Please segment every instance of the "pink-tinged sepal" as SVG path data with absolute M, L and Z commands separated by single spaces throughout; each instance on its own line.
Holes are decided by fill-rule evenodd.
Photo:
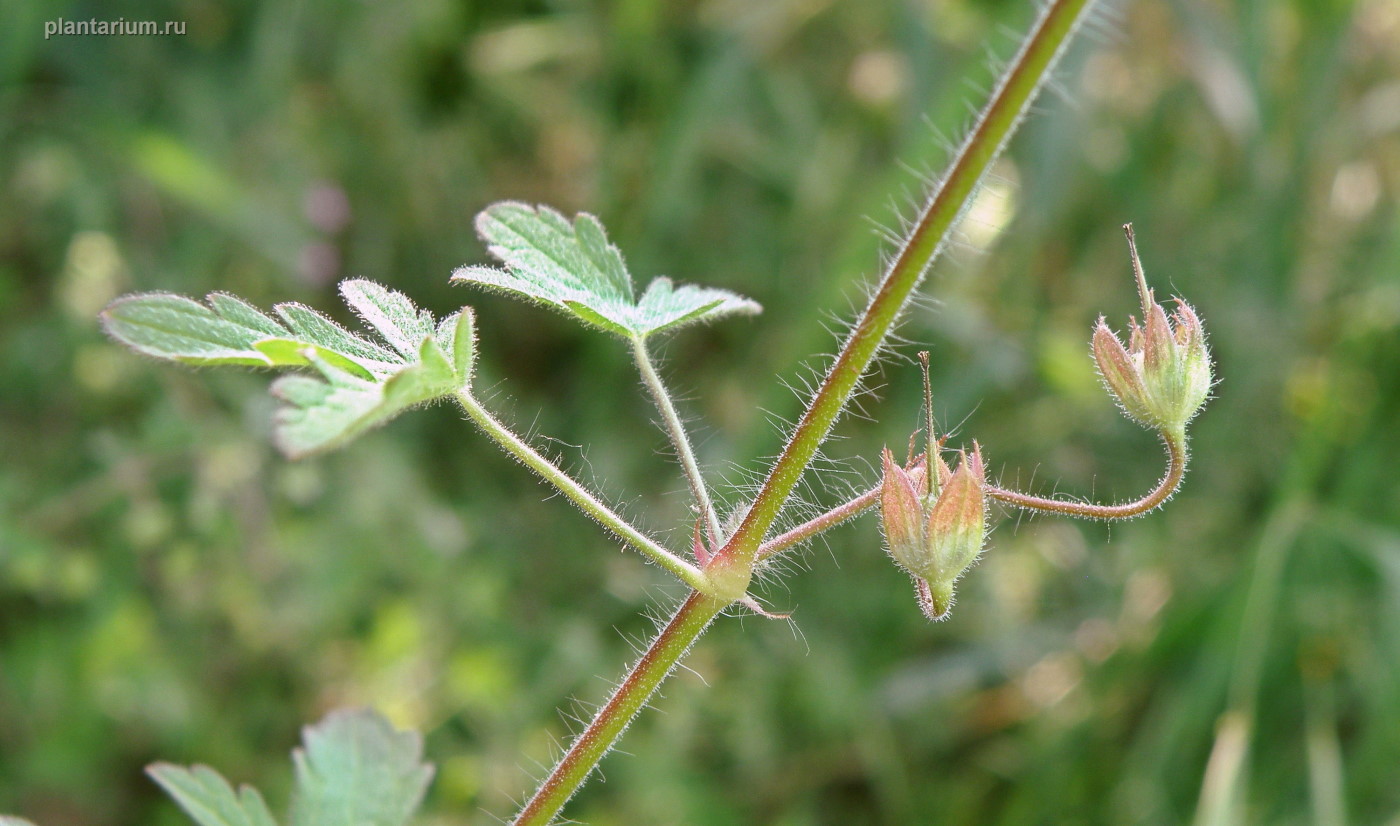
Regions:
M 1140 371 L 1135 361 L 1100 317 L 1093 334 L 1092 344 L 1094 356 L 1100 375 L 1111 394 L 1130 417 L 1140 422 L 1149 423 L 1151 418 Z
M 884 535 L 891 555 L 898 564 L 910 570 L 924 567 L 927 561 L 922 530 L 923 506 L 913 479 L 906 470 L 895 463 L 889 449 L 882 452 L 883 480 L 881 491 L 881 512 Z
M 1161 305 L 1153 303 L 1148 311 L 1145 328 L 1144 373 L 1149 376 L 1160 374 L 1172 370 L 1176 362 L 1176 347 L 1172 335 L 1171 327 L 1164 310 Z
M 979 447 L 975 442 L 971 456 L 964 453 L 958 466 L 930 511 L 925 532 L 931 547 L 934 566 L 927 576 L 934 584 L 945 582 L 950 585 L 980 554 L 986 535 L 986 491 L 985 474 Z
M 1130 316 L 1129 323 L 1129 338 L 1128 349 L 1130 353 L 1135 353 L 1140 356 L 1143 352 L 1145 347 L 1145 335 L 1135 316 Z

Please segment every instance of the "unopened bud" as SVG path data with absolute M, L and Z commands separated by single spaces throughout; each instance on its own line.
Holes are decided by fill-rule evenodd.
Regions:
M 1126 348 L 1101 317 L 1093 333 L 1093 354 L 1105 384 L 1129 417 L 1150 428 L 1179 434 L 1204 404 L 1212 383 L 1211 363 L 1202 325 L 1192 308 L 1179 298 L 1170 318 L 1147 287 L 1130 225 L 1125 225 L 1143 312 L 1143 327 L 1133 320 L 1130 325 L 1129 344 Z
M 921 607 L 931 619 L 942 619 L 950 609 L 955 581 L 980 555 L 986 536 L 986 487 L 984 467 L 979 447 L 975 444 L 971 455 L 964 454 L 956 470 L 946 477 L 931 501 L 920 498 L 910 473 L 895 464 L 887 449 L 883 455 L 884 479 L 881 490 L 882 524 L 891 557 L 914 578 Z M 935 474 L 940 475 L 941 459 L 935 458 Z

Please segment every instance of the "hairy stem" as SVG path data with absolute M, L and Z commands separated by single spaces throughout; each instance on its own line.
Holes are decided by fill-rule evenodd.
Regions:
M 699 568 L 674 554 L 640 531 L 601 502 L 598 498 L 491 415 L 470 393 L 464 390 L 455 396 L 473 422 L 490 438 L 543 479 L 553 485 L 587 515 L 607 528 L 643 554 L 696 590 L 707 593 L 713 590 L 710 581 Z
M 1068 45 L 1091 0 L 1052 0 L 1045 8 L 992 94 L 991 100 L 958 151 L 949 170 L 918 217 L 901 248 L 772 469 L 738 530 L 716 558 L 731 568 L 750 569 L 760 544 L 843 409 L 916 286 L 946 243 L 947 237 Z
M 513 822 L 513 826 L 547 826 L 611 748 L 630 722 L 642 709 L 653 693 L 690 647 L 727 603 L 693 591 L 681 605 L 587 727 L 575 740 Z
M 515 821 L 515 826 L 546 826 L 578 787 L 683 654 L 727 602 L 744 594 L 763 540 L 798 481 L 832 427 L 919 281 L 942 249 L 949 234 L 1066 47 L 1091 0 L 1050 0 L 994 91 L 990 102 L 958 151 L 950 169 L 915 222 L 907 238 L 769 474 L 738 530 L 707 564 L 704 576 L 716 597 L 692 593 L 604 707 L 565 755 Z M 838 507 L 837 521 L 847 513 Z
M 1168 467 L 1166 473 L 1153 491 L 1138 500 L 1114 505 L 1104 505 L 1074 501 L 1039 497 L 991 485 L 986 488 L 990 497 L 1020 508 L 1050 512 L 1070 516 L 1109 520 L 1131 518 L 1151 511 L 1166 501 L 1178 488 L 1183 478 L 1187 462 L 1186 440 L 1184 433 L 1171 433 L 1163 431 L 1161 435 L 1168 454 Z
M 804 523 L 766 541 L 761 545 L 756 555 L 758 562 L 768 558 L 854 518 L 876 504 L 882 488 L 878 485 L 864 493 Z M 924 460 L 920 458 L 906 468 L 915 484 L 921 487 L 925 467 Z
M 633 356 L 644 382 L 654 400 L 683 470 L 695 502 L 707 527 L 710 548 L 718 547 L 721 531 L 718 515 L 711 500 L 683 423 L 667 391 L 650 358 L 644 339 L 638 337 L 633 339 Z

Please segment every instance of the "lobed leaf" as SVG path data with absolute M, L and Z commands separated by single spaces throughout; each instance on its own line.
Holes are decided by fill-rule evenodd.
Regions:
M 285 404 L 276 412 L 274 438 L 279 448 L 289 457 L 298 458 L 339 447 L 374 427 L 384 424 L 409 408 L 430 402 L 455 391 L 460 385 L 458 373 L 433 336 L 422 340 L 418 360 L 383 381 L 368 381 L 345 371 L 313 354 L 308 354 L 309 361 L 323 379 L 302 375 L 285 376 L 273 384 L 272 393 Z
M 296 784 L 290 818 L 292 826 L 403 826 L 415 812 L 435 771 L 432 765 L 422 762 L 422 739 L 417 733 L 396 731 L 383 717 L 369 710 L 334 711 L 321 722 L 304 730 L 303 747 L 294 752 Z
M 759 313 L 759 304 L 726 290 L 690 286 L 674 287 L 669 278 L 655 278 L 638 301 L 620 251 L 608 239 L 597 218 L 582 212 L 571 223 L 553 208 L 503 201 L 489 207 L 477 216 L 476 226 L 490 253 L 506 266 L 502 269 L 474 265 L 456 270 L 452 280 L 510 293 L 575 316 L 586 323 L 624 338 L 638 339 L 695 322 L 712 320 L 729 315 Z
M 418 733 L 397 731 L 386 719 L 369 709 L 333 711 L 318 724 L 303 729 L 303 747 L 294 750 L 295 784 L 290 815 L 292 826 L 403 826 L 418 808 L 435 769 L 422 760 L 422 741 Z M 201 764 L 187 768 L 159 762 L 146 771 L 199 826 L 278 826 L 258 790 L 246 785 L 237 790 L 215 770 Z M 26 821 L 0 816 L 0 826 L 33 826 Z
M 350 280 L 340 286 L 345 301 L 389 346 L 353 333 L 311 308 L 293 302 L 275 305 L 276 319 L 231 295 L 214 293 L 205 305 L 179 295 L 156 293 L 119 298 L 103 312 L 103 324 L 113 337 L 142 353 L 179 362 L 206 365 L 230 364 L 280 368 L 309 368 L 316 373 L 286 376 L 274 383 L 273 392 L 285 405 L 277 412 L 275 438 L 282 451 L 295 458 L 337 447 L 408 409 L 452 393 L 470 383 L 474 362 L 474 317 L 468 307 L 437 323 L 402 294 L 367 280 Z
M 251 786 L 244 785 L 236 792 L 228 781 L 212 768 L 200 765 L 187 768 L 165 763 L 158 763 L 148 767 L 147 772 L 199 826 L 276 826 L 276 822 L 259 792 Z
M 265 338 L 289 336 L 289 331 L 251 306 L 232 296 L 216 293 L 209 297 L 211 307 L 182 296 L 166 293 L 149 293 L 118 298 L 101 313 L 102 324 L 110 335 L 135 350 L 144 354 L 191 364 L 237 364 L 261 366 L 277 366 L 271 358 L 254 347 L 255 343 Z

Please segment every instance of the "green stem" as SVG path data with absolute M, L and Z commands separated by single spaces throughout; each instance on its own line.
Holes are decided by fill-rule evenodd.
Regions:
M 587 727 L 575 740 L 513 822 L 513 826 L 547 826 L 611 748 L 631 721 L 642 709 L 660 684 L 727 603 L 693 591 L 678 609 Z
M 660 377 L 654 367 L 643 338 L 633 338 L 633 355 L 644 382 L 654 400 L 683 470 L 695 502 L 706 522 L 710 547 L 717 547 L 720 541 L 721 529 L 717 512 L 711 500 L 683 423 Z
M 1051 0 L 998 84 L 987 107 L 958 152 L 947 176 L 936 189 L 793 433 L 738 530 L 708 564 L 704 576 L 710 593 L 743 596 L 763 540 L 805 469 L 815 455 L 914 289 L 944 245 L 947 237 L 1067 45 L 1090 0 Z M 515 821 L 515 826 L 546 826 L 585 779 L 688 648 L 727 602 L 724 598 L 694 593 L 685 601 L 601 711 L 571 747 Z
M 715 560 L 729 568 L 748 571 L 763 540 L 801 476 L 822 444 L 918 283 L 942 249 L 950 233 L 1066 47 L 1091 0 L 1052 0 L 1039 18 L 992 94 L 991 100 L 961 146 L 947 174 L 935 190 L 842 349 L 821 387 L 816 393 L 741 524 Z
M 1149 512 L 1164 503 L 1179 487 L 1185 472 L 1187 460 L 1186 439 L 1184 433 L 1164 432 L 1160 433 L 1167 448 L 1169 462 L 1167 472 L 1152 492 L 1135 501 L 1113 505 L 1105 505 L 1039 497 L 991 485 L 987 486 L 987 494 L 992 498 L 1020 508 L 1050 512 L 1069 516 L 1109 520 L 1130 518 Z
M 473 422 L 489 437 L 513 456 L 559 490 L 585 513 L 695 590 L 707 593 L 714 591 L 710 581 L 699 568 L 672 553 L 637 529 L 605 505 L 599 499 L 496 419 L 467 390 L 457 392 L 456 398 Z

